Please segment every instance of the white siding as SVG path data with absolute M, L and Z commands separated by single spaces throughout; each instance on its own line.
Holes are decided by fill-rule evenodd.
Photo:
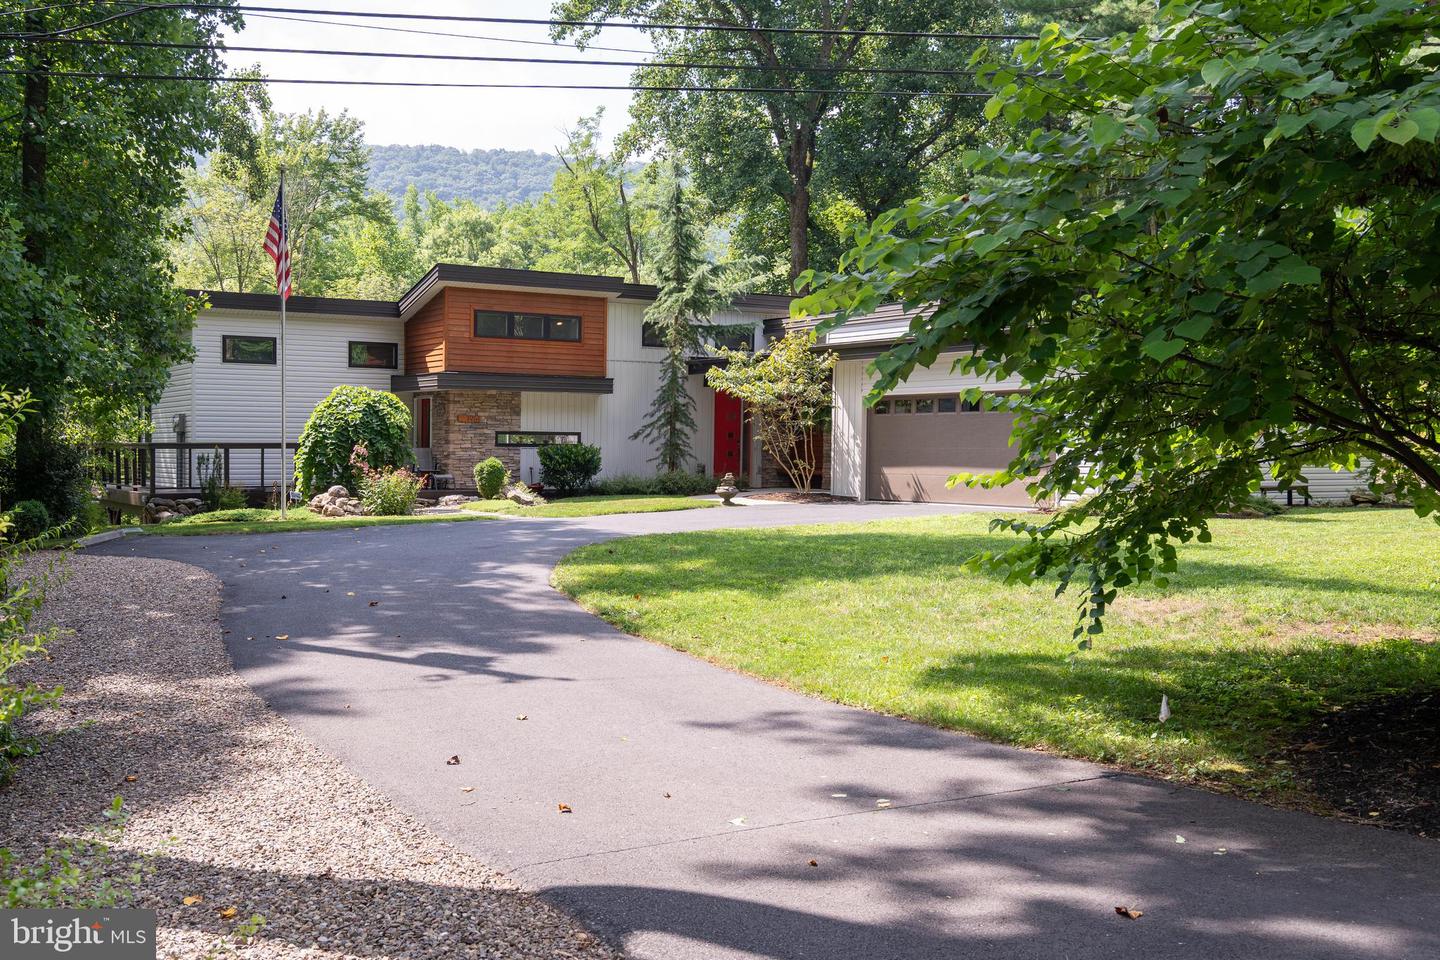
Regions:
M 193 422 L 194 388 L 191 362 L 171 366 L 166 387 L 159 401 L 152 407 L 151 418 L 153 440 L 160 442 L 175 442 L 177 438 L 174 428 L 175 417 L 183 414 L 186 419 L 187 438 L 192 435 L 190 426 Z M 177 481 L 176 458 L 173 451 L 160 451 L 156 457 L 156 481 L 159 486 L 174 486 Z
M 1336 470 L 1323 466 L 1302 468 L 1304 482 L 1308 484 L 1311 503 L 1349 503 L 1350 492 L 1367 489 L 1365 466 L 1360 469 L 1356 471 Z M 1286 503 L 1286 493 L 1282 491 L 1266 491 L 1266 497 L 1279 503 Z M 1294 500 L 1295 505 L 1302 505 L 1304 500 L 1299 491 L 1295 491 Z
M 646 304 L 617 301 L 610 303 L 607 326 L 607 375 L 615 381 L 613 395 L 589 395 L 542 392 L 522 392 L 521 421 L 522 430 L 579 431 L 583 442 L 601 446 L 602 453 L 602 478 L 622 474 L 653 474 L 656 470 L 653 445 L 630 438 L 646 417 L 658 384 L 664 348 L 641 346 L 641 331 Z M 695 461 L 708 473 L 713 471 L 713 392 L 705 384 L 703 376 L 691 375 L 688 387 L 696 402 L 695 413 L 697 429 L 691 439 Z M 521 452 L 521 478 L 528 482 L 539 478 L 538 453 L 532 448 Z M 759 315 L 728 311 L 715 317 L 715 323 L 755 323 L 757 343 L 762 335 Z
M 223 335 L 278 337 L 279 316 L 257 312 L 210 309 L 200 315 L 193 334 L 196 356 L 191 372 L 193 379 L 193 409 L 188 430 L 190 442 L 279 442 L 279 365 L 223 363 L 221 356 Z M 291 314 L 286 322 L 286 440 L 295 441 L 316 404 L 339 384 L 355 384 L 388 391 L 392 374 L 403 373 L 403 327 L 398 319 Z M 354 339 L 402 344 L 399 370 L 354 368 L 348 366 L 348 342 Z M 238 484 L 256 484 L 260 477 L 258 454 L 234 453 L 231 464 L 231 482 Z M 265 482 L 278 480 L 278 463 L 273 452 L 266 459 Z

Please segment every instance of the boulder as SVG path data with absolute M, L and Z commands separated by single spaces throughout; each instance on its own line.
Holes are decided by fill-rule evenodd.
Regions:
M 162 524 L 174 518 L 175 514 L 169 511 L 162 510 L 154 514 L 154 522 Z
M 351 495 L 344 486 L 336 484 L 329 488 L 325 493 L 332 498 L 347 498 Z
M 505 492 L 505 498 L 523 506 L 533 506 L 545 503 L 543 498 L 522 484 L 515 484 Z
M 442 507 L 455 507 L 467 503 L 479 501 L 480 497 L 455 494 L 441 496 L 438 501 L 438 505 Z
M 345 510 L 337 505 L 331 504 L 324 506 L 321 512 L 323 516 L 330 517 L 342 517 L 346 515 Z
M 147 505 L 157 510 L 165 509 L 166 510 L 172 510 L 177 506 L 177 502 L 173 499 L 157 496 L 149 499 Z

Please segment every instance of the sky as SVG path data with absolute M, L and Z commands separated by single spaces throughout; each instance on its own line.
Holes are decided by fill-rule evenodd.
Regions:
M 373 144 L 442 144 L 463 149 L 486 148 L 529 149 L 552 153 L 564 129 L 604 106 L 603 134 L 608 142 L 624 128 L 631 94 L 627 91 L 462 90 L 270 84 L 270 93 L 276 109 L 287 112 L 347 110 L 365 123 L 367 141 Z M 637 60 L 646 54 L 599 51 L 579 53 L 569 45 L 550 45 L 547 27 L 410 20 L 352 19 L 317 15 L 325 24 L 276 19 L 279 15 L 247 14 L 244 30 L 226 35 L 226 45 L 501 56 Z M 501 83 L 628 83 L 630 68 L 407 60 L 258 53 L 230 50 L 224 57 L 235 68 L 257 63 L 269 77 Z M 538 18 L 550 17 L 550 0 L 427 0 L 422 6 L 410 0 L 287 0 L 266 5 L 328 10 L 408 12 L 419 8 L 428 14 Z M 593 44 L 644 51 L 652 49 L 641 31 L 614 28 L 603 31 Z M 461 34 L 455 37 L 376 30 L 372 26 Z M 508 41 L 540 41 L 543 45 Z M 343 22 L 368 26 L 331 25 Z

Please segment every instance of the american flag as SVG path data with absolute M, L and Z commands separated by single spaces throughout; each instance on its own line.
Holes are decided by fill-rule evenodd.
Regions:
M 289 249 L 284 211 L 284 187 L 282 182 L 278 192 L 264 242 L 264 250 L 275 262 L 277 290 L 283 299 L 287 300 L 291 292 L 291 258 Z

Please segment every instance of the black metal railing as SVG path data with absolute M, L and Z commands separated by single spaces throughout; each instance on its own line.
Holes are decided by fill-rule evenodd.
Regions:
M 278 483 L 282 475 L 281 446 L 279 442 L 138 442 L 106 445 L 96 451 L 94 481 L 108 487 L 130 487 L 147 488 L 152 495 L 158 490 L 199 490 L 206 477 L 216 473 L 222 486 L 266 489 L 269 482 Z M 285 446 L 293 454 L 298 444 L 289 441 Z

